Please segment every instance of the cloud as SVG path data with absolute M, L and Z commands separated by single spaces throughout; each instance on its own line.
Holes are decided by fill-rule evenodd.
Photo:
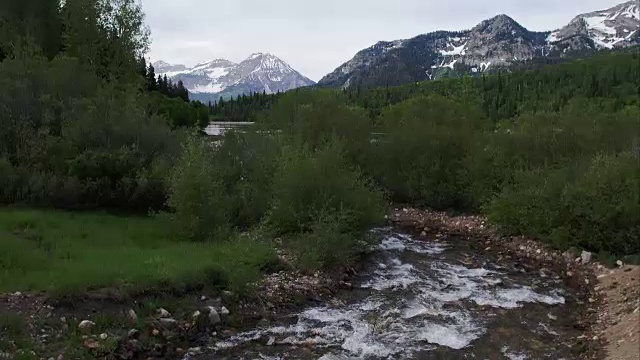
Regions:
M 531 30 L 552 30 L 563 26 L 580 13 L 593 11 L 614 6 L 623 0 L 487 0 L 483 1 L 471 0 L 446 1 L 440 0 L 225 0 L 142 0 L 152 34 L 151 59 L 189 65 L 215 58 L 225 58 L 232 61 L 240 61 L 255 52 L 270 52 L 290 63 L 292 67 L 316 81 L 352 57 L 356 52 L 381 40 L 402 39 L 437 30 L 459 30 L 468 29 L 485 19 L 501 13 L 507 14 Z

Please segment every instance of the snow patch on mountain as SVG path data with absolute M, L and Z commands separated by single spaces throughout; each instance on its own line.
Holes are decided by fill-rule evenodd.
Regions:
M 192 98 L 205 101 L 210 100 L 216 100 L 220 97 L 229 97 L 247 93 L 262 92 L 270 93 L 287 91 L 295 88 L 312 85 L 315 83 L 302 75 L 285 62 L 274 55 L 266 53 L 254 53 L 240 63 L 236 63 L 223 59 L 216 59 L 199 63 L 191 68 L 181 65 L 172 65 L 162 61 L 154 63 L 154 67 L 160 70 L 155 72 L 165 75 L 175 81 L 181 80 L 190 93 L 195 94 Z

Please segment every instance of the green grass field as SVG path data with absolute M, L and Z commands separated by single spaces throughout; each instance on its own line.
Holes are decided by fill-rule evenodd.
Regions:
M 93 289 L 115 287 L 124 292 L 144 290 L 162 285 L 176 288 L 198 286 L 240 288 L 260 275 L 260 270 L 276 262 L 277 257 L 269 244 L 243 239 L 232 239 L 225 242 L 211 243 L 194 243 L 173 239 L 166 220 L 161 217 L 123 217 L 100 213 L 79 213 L 43 210 L 5 208 L 0 211 L 0 292 L 29 291 L 44 291 L 63 294 L 77 294 Z

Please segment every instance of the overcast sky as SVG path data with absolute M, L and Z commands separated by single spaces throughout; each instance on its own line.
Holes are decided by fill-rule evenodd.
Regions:
M 191 66 L 199 62 L 219 58 L 240 62 L 254 52 L 270 52 L 281 58 L 304 75 L 316 81 L 352 57 L 356 52 L 381 40 L 402 39 L 437 30 L 461 30 L 471 28 L 481 21 L 501 13 L 509 15 L 528 29 L 538 31 L 553 30 L 565 25 L 578 14 L 612 7 L 624 0 L 354 0 L 142 0 L 152 34 L 152 43 L 150 56 L 153 61 L 162 60 L 175 64 L 179 63 Z

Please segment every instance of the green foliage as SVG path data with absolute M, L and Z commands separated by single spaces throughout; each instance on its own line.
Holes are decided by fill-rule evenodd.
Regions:
M 339 141 L 346 156 L 353 161 L 359 161 L 369 146 L 372 129 L 371 123 L 367 118 L 365 112 L 360 108 L 349 106 L 344 95 L 331 91 L 324 90 L 314 91 L 301 91 L 285 94 L 273 107 L 260 122 L 264 129 L 271 131 L 281 131 L 285 140 L 298 146 L 306 146 L 312 149 L 321 148 L 334 141 Z
M 180 237 L 196 241 L 216 240 L 228 233 L 231 198 L 225 191 L 224 184 L 216 173 L 211 160 L 213 153 L 212 146 L 203 139 L 195 137 L 189 137 L 183 146 L 183 151 L 174 168 L 170 177 L 168 205 L 173 212 L 171 216 L 176 230 Z
M 638 254 L 640 249 L 636 240 L 640 230 L 640 208 L 639 203 L 640 168 L 637 157 L 626 152 L 619 155 L 596 156 L 588 163 L 554 169 L 541 168 L 518 176 L 514 185 L 500 194 L 487 209 L 491 220 L 497 223 L 501 228 L 509 233 L 521 233 L 540 237 L 559 247 L 576 246 L 594 251 L 619 254 Z
M 269 215 L 268 223 L 280 234 L 306 232 L 310 231 L 328 214 L 334 214 L 340 220 L 338 230 L 343 233 L 354 233 L 380 222 L 385 206 L 384 198 L 359 172 L 353 169 L 346 160 L 338 143 L 331 143 L 324 148 L 313 150 L 306 148 L 297 148 L 285 147 L 275 176 L 274 185 L 274 204 Z
M 0 246 L 4 249 L 0 254 L 0 292 L 37 290 L 48 290 L 60 295 L 80 294 L 88 290 L 106 287 L 114 287 L 124 292 L 136 293 L 150 288 L 168 286 L 168 290 L 201 287 L 244 289 L 248 280 L 257 279 L 261 271 L 277 261 L 273 248 L 267 243 L 245 238 L 234 238 L 228 241 L 213 243 L 196 243 L 173 240 L 169 235 L 171 225 L 162 218 L 122 217 L 98 213 L 81 213 L 8 209 L 0 210 Z
M 280 92 L 273 94 L 269 94 L 257 92 L 249 95 L 245 94 L 239 95 L 235 98 L 225 99 L 221 97 L 215 103 L 209 102 L 209 113 L 214 121 L 247 122 L 251 122 L 256 121 L 263 112 L 268 111 L 281 96 Z
M 260 223 L 264 216 L 271 206 L 272 200 L 274 175 L 276 170 L 280 147 L 277 141 L 273 138 L 260 133 L 232 133 L 225 134 L 225 139 L 212 156 L 212 162 L 216 172 L 216 177 L 222 183 L 227 194 L 231 194 L 229 214 L 229 219 L 233 227 L 244 230 L 248 229 Z
M 379 182 L 392 193 L 395 201 L 402 202 L 411 202 L 442 209 L 451 208 L 470 208 L 474 201 L 465 193 L 471 179 L 465 174 L 464 160 L 471 152 L 477 135 L 483 131 L 483 118 L 479 110 L 472 107 L 468 107 L 439 96 L 418 97 L 385 110 L 380 119 L 380 130 L 384 135 L 373 146 L 369 168 Z
M 590 58 L 541 67 L 528 71 L 515 71 L 509 74 L 501 73 L 493 75 L 469 78 L 446 79 L 419 83 L 412 82 L 402 86 L 370 89 L 366 87 L 351 86 L 347 91 L 347 95 L 352 103 L 368 109 L 372 117 L 376 118 L 384 107 L 396 104 L 416 96 L 434 94 L 458 98 L 481 107 L 487 117 L 496 120 L 505 119 L 531 112 L 557 112 L 566 106 L 573 98 L 579 97 L 597 100 L 611 99 L 615 110 L 638 103 L 638 84 L 640 80 L 640 71 L 637 65 L 640 57 L 637 51 L 622 51 L 617 52 L 597 54 Z

